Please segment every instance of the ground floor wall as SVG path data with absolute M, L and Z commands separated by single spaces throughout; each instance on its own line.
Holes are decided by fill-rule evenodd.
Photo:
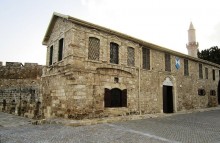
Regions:
M 131 71 L 124 69 L 119 69 L 107 67 L 103 68 L 100 68 L 95 71 L 77 71 L 71 70 L 67 72 L 59 73 L 48 76 L 45 75 L 42 79 L 42 90 L 43 110 L 46 118 L 53 117 L 62 117 L 72 119 L 95 118 L 111 116 L 118 116 L 134 114 L 138 114 L 159 113 L 164 112 L 164 86 L 172 86 L 172 111 L 177 112 L 183 110 L 211 107 L 217 106 L 217 95 L 210 95 L 210 91 L 214 89 L 217 93 L 217 82 L 208 81 L 206 80 L 198 79 L 193 75 L 189 77 L 182 76 L 168 72 L 157 72 L 134 69 Z M 106 106 L 106 90 L 118 89 L 121 91 L 126 90 L 126 106 L 118 107 L 110 107 Z M 199 89 L 205 91 L 205 95 L 198 95 Z
M 55 76 L 46 76 L 42 78 L 43 104 L 45 115 L 47 117 L 52 117 L 56 116 L 61 117 L 76 119 L 88 118 L 103 117 L 111 115 L 115 115 L 138 114 L 138 101 L 137 103 L 138 95 L 138 91 L 135 89 L 138 85 L 137 79 L 133 75 L 137 71 L 133 71 L 133 73 L 127 72 L 120 69 L 103 68 L 98 70 L 98 71 L 93 73 L 91 72 L 87 72 L 73 71 L 68 73 L 53 75 Z M 127 95 L 127 100 L 126 107 L 116 108 L 106 108 L 104 100 L 105 89 L 118 89 L 122 91 L 126 89 Z
M 218 105 L 217 87 L 218 85 L 216 81 L 203 79 L 199 79 L 187 77 L 183 77 L 186 79 L 182 80 L 177 80 L 176 85 L 178 96 L 177 100 L 178 108 L 177 106 L 177 111 L 193 109 L 204 108 L 210 107 L 214 107 Z

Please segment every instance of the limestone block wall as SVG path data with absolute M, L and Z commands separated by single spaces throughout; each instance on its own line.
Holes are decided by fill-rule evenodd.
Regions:
M 58 55 L 59 41 L 60 39 L 65 37 L 64 43 L 64 47 L 74 46 L 71 44 L 74 39 L 73 35 L 74 31 L 73 29 L 71 30 L 70 30 L 74 24 L 64 19 L 60 18 L 58 18 L 56 23 L 55 24 L 51 34 L 50 38 L 48 42 L 49 43 L 48 45 L 46 59 L 46 65 L 49 65 L 50 47 L 53 46 L 53 54 L 52 63 L 57 63 L 58 61 Z M 68 55 L 72 55 L 72 53 L 73 53 L 71 48 L 64 48 L 63 54 L 67 57 Z
M 128 89 L 128 108 L 123 110 L 123 112 L 132 112 L 137 111 L 137 92 L 135 89 L 137 82 L 137 78 L 132 77 L 132 74 L 136 74 L 135 70 L 128 72 L 118 69 L 112 68 L 110 64 L 105 66 L 107 67 L 98 69 L 96 72 L 88 71 L 75 71 L 74 72 L 75 68 L 71 69 L 62 69 L 62 72 L 55 75 L 47 74 L 43 75 L 42 85 L 43 97 L 44 104 L 42 105 L 46 108 L 44 110 L 46 117 L 52 117 L 57 116 L 61 117 L 78 119 L 87 118 L 108 116 L 109 111 L 105 112 L 104 105 L 104 89 L 106 88 L 113 89 L 111 88 Z M 114 78 L 119 76 L 119 82 L 115 84 Z
M 197 62 L 189 61 L 189 76 L 184 76 L 183 73 L 183 69 L 180 73 L 182 74 L 178 74 L 177 73 L 178 77 L 176 88 L 177 86 L 177 92 L 179 95 L 177 100 L 178 106 L 177 110 L 185 110 L 198 108 L 202 108 L 216 106 L 218 105 L 217 100 L 217 94 L 214 96 L 210 95 L 210 91 L 213 90 L 217 91 L 219 75 L 217 73 L 220 69 L 207 65 L 208 64 L 203 64 L 203 77 L 201 80 L 199 77 L 199 63 Z M 198 89 L 204 89 L 206 93 L 205 96 L 199 96 L 198 93 Z M 216 80 L 213 80 L 212 76 L 212 70 L 214 69 L 216 70 Z M 205 67 L 209 68 L 208 69 L 208 79 L 206 79 L 205 74 Z
M 151 61 L 153 61 L 151 65 L 151 70 L 141 70 L 141 79 L 140 104 L 140 108 L 141 112 L 146 113 L 163 112 L 163 83 L 166 78 L 169 77 L 173 83 L 174 110 L 175 112 L 183 110 L 187 110 L 192 109 L 209 107 L 218 106 L 217 100 L 217 96 L 210 95 L 210 90 L 215 90 L 217 94 L 217 89 L 219 78 L 218 71 L 220 70 L 207 64 L 203 64 L 203 79 L 199 79 L 199 62 L 189 60 L 189 76 L 184 76 L 184 58 L 180 56 L 180 67 L 178 70 L 175 66 L 175 60 L 176 56 L 171 54 L 171 72 L 165 71 L 164 52 L 154 51 L 156 50 L 151 50 Z M 204 89 L 207 94 L 204 96 L 198 96 L 198 89 Z M 212 75 L 212 69 L 215 69 L 216 73 L 216 80 L 213 80 Z M 208 68 L 208 79 L 205 78 L 205 67 Z
M 41 100 L 40 96 L 41 96 L 40 86 L 42 70 L 42 66 L 35 63 L 27 63 L 23 64 L 18 62 L 6 62 L 6 65 L 0 67 L 0 111 L 2 111 L 14 114 L 28 117 L 33 118 L 33 117 L 38 118 L 41 116 L 40 106 Z

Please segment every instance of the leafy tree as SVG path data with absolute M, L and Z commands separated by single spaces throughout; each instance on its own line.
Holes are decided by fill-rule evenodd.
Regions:
M 218 64 L 220 64 L 220 48 L 219 50 L 218 46 L 214 46 L 208 49 L 202 50 L 200 53 L 198 50 L 198 58 L 212 62 Z

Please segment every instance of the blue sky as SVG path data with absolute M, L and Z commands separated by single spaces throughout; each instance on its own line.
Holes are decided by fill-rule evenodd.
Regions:
M 68 15 L 87 21 L 112 29 L 155 44 L 160 45 L 173 50 L 187 54 L 186 46 L 187 40 L 187 31 L 189 27 L 190 21 L 192 21 L 197 31 L 197 40 L 200 44 L 199 48 L 200 50 L 220 45 L 220 23 L 219 0 L 205 0 L 201 1 L 197 0 L 145 0 L 61 0 L 0 0 L 0 17 L 1 21 L 0 30 L 0 38 L 1 44 L 0 61 L 27 62 L 33 62 L 41 64 L 45 64 L 46 60 L 46 47 L 41 44 L 53 12 L 56 12 Z

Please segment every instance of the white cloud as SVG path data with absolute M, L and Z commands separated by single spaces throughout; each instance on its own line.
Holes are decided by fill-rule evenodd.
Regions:
M 89 0 L 80 0 L 82 5 L 84 5 L 84 6 L 88 5 Z

